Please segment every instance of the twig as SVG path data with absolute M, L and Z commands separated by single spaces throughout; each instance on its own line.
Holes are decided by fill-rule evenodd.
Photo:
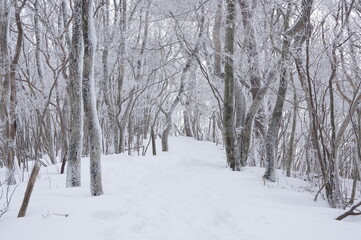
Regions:
M 54 216 L 68 217 L 70 215 L 66 213 L 65 214 L 55 213 L 50 213 L 48 210 L 47 214 L 43 214 L 42 216 L 46 219 L 53 215 Z

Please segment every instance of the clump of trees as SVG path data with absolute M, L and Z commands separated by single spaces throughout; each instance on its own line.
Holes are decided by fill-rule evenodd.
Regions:
M 343 207 L 353 203 L 359 185 L 361 166 L 361 106 L 359 50 L 361 33 L 358 24 L 361 8 L 359 1 L 347 0 L 333 0 L 325 2 L 316 0 L 278 0 L 266 1 L 244 0 L 202 0 L 198 1 L 152 0 L 50 0 L 1 0 L 0 6 L 0 166 L 8 169 L 8 184 L 14 184 L 21 172 L 29 171 L 33 163 L 41 159 L 51 164 L 62 161 L 62 172 L 66 170 L 68 187 L 80 186 L 80 157 L 91 155 L 91 194 L 95 196 L 102 194 L 100 161 L 102 154 L 124 153 L 144 155 L 148 147 L 142 144 L 160 136 L 163 151 L 169 151 L 168 136 L 179 134 L 224 145 L 227 153 L 227 163 L 232 170 L 239 171 L 245 165 L 265 167 L 264 180 L 277 181 L 276 169 L 283 169 L 287 176 L 301 177 L 318 185 L 332 207 Z M 157 150 L 153 144 L 153 155 Z

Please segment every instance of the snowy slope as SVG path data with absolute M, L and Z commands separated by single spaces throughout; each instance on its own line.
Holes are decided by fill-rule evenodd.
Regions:
M 89 182 L 89 159 L 83 159 L 82 168 L 82 188 L 65 188 L 65 175 L 58 174 L 58 166 L 43 168 L 35 187 L 26 217 L 21 219 L 16 218 L 26 185 L 22 182 L 17 189 L 11 205 L 11 211 L 0 219 L 0 233 L 1 239 L 15 240 L 26 239 L 46 240 L 50 239 L 123 240 L 234 240 L 297 239 L 357 240 L 361 239 L 361 217 L 353 217 L 341 222 L 332 220 L 344 211 L 327 208 L 326 202 L 312 202 L 314 194 L 308 191 L 308 183 L 296 179 L 286 178 L 279 172 L 277 183 L 265 183 L 260 179 L 264 170 L 257 168 L 247 168 L 240 172 L 232 172 L 226 168 L 224 151 L 220 147 L 210 143 L 180 137 L 170 139 L 170 153 L 161 153 L 156 157 L 131 157 L 124 155 L 103 156 L 103 184 L 105 195 L 98 197 L 90 197 Z

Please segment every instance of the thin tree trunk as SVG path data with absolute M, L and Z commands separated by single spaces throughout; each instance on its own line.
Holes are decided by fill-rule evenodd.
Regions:
M 216 138 L 217 138 L 216 127 L 216 122 L 217 122 L 216 118 L 216 114 L 214 111 L 212 118 L 212 141 L 213 143 L 217 143 L 218 145 L 218 142 Z
M 156 144 L 155 137 L 154 128 L 155 127 L 151 126 L 151 134 L 152 148 L 152 152 L 153 156 L 157 155 L 156 150 Z
M 123 116 L 119 125 L 120 126 L 119 129 L 119 152 L 122 153 L 125 151 L 125 131 L 128 124 L 131 112 L 132 106 L 134 102 L 134 88 L 132 88 L 132 89 L 130 92 L 129 102 L 126 108 Z
M 69 118 L 70 120 L 69 111 L 70 109 L 69 104 L 69 91 L 70 93 L 69 84 L 69 77 L 67 73 L 67 68 L 64 68 L 63 73 L 63 77 L 66 82 L 66 90 L 63 96 L 64 98 L 62 108 L 60 102 L 60 96 L 57 100 L 58 104 L 58 110 L 60 122 L 61 132 L 61 154 L 60 159 L 62 162 L 61 174 L 65 173 L 65 167 L 67 160 L 68 156 L 69 138 Z M 62 26 L 65 30 L 65 44 L 70 53 L 71 49 L 71 41 L 69 31 L 70 30 L 66 27 L 68 22 L 67 5 L 66 0 L 62 0 L 61 7 L 61 13 L 63 22 Z M 63 64 L 65 64 L 65 59 L 63 59 Z
M 252 101 L 259 101 L 257 109 L 257 115 L 252 118 L 255 127 L 251 129 L 255 133 L 256 139 L 262 143 L 266 135 L 265 131 L 264 120 L 265 119 L 263 105 L 263 96 L 261 100 L 257 95 L 261 87 L 261 77 L 259 63 L 259 53 L 257 47 L 257 42 L 255 30 L 253 23 L 253 12 L 251 0 L 238 0 L 241 9 L 241 13 L 243 26 L 245 31 L 243 35 L 244 39 L 245 50 L 247 58 L 247 67 L 248 71 L 246 76 L 251 84 L 251 88 L 250 90 L 252 97 Z M 246 146 L 242 147 L 242 143 L 239 143 L 240 147 L 241 163 L 243 165 L 247 163 L 248 153 L 248 147 Z M 247 141 L 248 140 L 244 139 L 246 144 L 247 146 Z M 242 151 L 247 149 L 247 151 L 245 152 Z M 249 138 L 248 142 L 251 140 Z M 249 134 L 245 134 L 245 136 Z
M 269 88 L 269 84 L 273 81 L 275 76 L 275 73 L 276 72 L 272 71 L 268 74 L 268 78 L 266 83 L 265 86 L 261 87 L 259 90 L 248 111 L 244 121 L 244 124 L 239 135 L 238 136 L 238 144 L 240 156 L 241 165 L 245 166 L 247 163 L 247 159 L 248 159 L 251 140 L 252 132 L 254 121 L 254 119 L 256 115 L 259 111 L 258 111 Z
M 146 140 L 148 139 L 148 135 L 150 123 L 150 112 L 149 107 L 145 107 L 144 110 L 143 119 L 142 123 L 143 123 L 142 133 L 143 135 L 143 139 Z
M 289 2 L 287 13 L 286 13 L 284 21 L 284 32 L 281 56 L 281 70 L 280 83 L 275 104 L 270 121 L 269 122 L 268 130 L 265 142 L 265 149 L 266 157 L 265 161 L 266 165 L 266 170 L 263 178 L 270 181 L 275 181 L 276 177 L 275 175 L 276 143 L 281 122 L 283 107 L 287 89 L 287 80 L 289 73 L 288 69 L 290 53 L 289 53 L 291 46 L 290 41 L 295 38 L 294 44 L 299 48 L 309 36 L 310 30 L 310 18 L 313 0 L 302 0 L 302 11 L 299 18 L 292 27 L 289 27 L 291 6 Z
M 115 103 L 112 97 L 113 94 L 112 89 L 110 86 L 111 80 L 109 72 L 109 47 L 112 41 L 115 30 L 114 28 L 111 38 L 109 31 L 109 0 L 106 0 L 106 8 L 104 12 L 103 27 L 104 29 L 103 34 L 104 48 L 102 54 L 103 76 L 103 87 L 102 91 L 107 108 L 107 114 L 109 121 L 108 125 L 110 129 L 109 128 L 110 141 L 112 146 L 111 153 L 114 153 L 118 147 L 119 143 L 118 142 L 118 131 L 119 131 L 117 123 Z M 116 8 L 115 17 L 115 22 L 118 17 L 117 9 Z
M 128 155 L 130 156 L 132 155 L 132 151 L 134 139 L 134 117 L 132 116 L 129 117 L 128 126 Z
M 120 16 L 119 27 L 120 33 L 119 54 L 118 58 L 119 62 L 119 74 L 117 83 L 118 89 L 117 87 L 118 96 L 116 99 L 114 108 L 119 108 L 118 113 L 115 117 L 119 130 L 115 134 L 115 153 L 123 153 L 125 148 L 124 141 L 125 143 L 124 134 L 126 124 L 123 124 L 124 120 L 128 121 L 126 116 L 127 109 L 125 112 L 123 119 L 119 119 L 119 115 L 121 111 L 121 109 L 123 98 L 123 92 L 125 73 L 125 50 L 126 44 L 125 40 L 127 27 L 127 0 L 120 0 L 118 5 L 120 12 Z M 128 106 L 130 111 L 131 102 L 132 98 L 130 98 Z
M 286 176 L 289 177 L 291 176 L 291 169 L 294 157 L 294 145 L 296 130 L 297 118 L 298 106 L 297 93 L 295 87 L 294 88 L 294 97 L 293 102 L 294 100 L 293 112 L 293 116 L 291 133 L 288 146 L 286 158 Z
M 40 167 L 39 163 L 36 162 L 31 173 L 30 177 L 26 190 L 22 204 L 17 217 L 20 218 L 20 217 L 24 217 L 26 214 L 27 209 L 29 204 L 31 195 L 40 169 Z
M 280 81 L 276 101 L 269 124 L 265 142 L 265 147 L 266 159 L 265 157 L 266 169 L 263 178 L 272 182 L 276 181 L 275 167 L 276 151 L 276 143 L 281 122 L 282 116 L 283 107 L 287 89 L 289 72 L 288 71 L 289 58 L 290 42 L 289 36 L 285 35 L 283 40 L 281 60 L 280 66 L 281 70 Z M 284 23 L 284 28 L 286 31 L 289 27 L 289 24 L 290 10 L 289 10 L 285 18 Z
M 215 52 L 214 59 L 214 75 L 220 78 L 221 76 L 222 58 L 221 54 L 222 50 L 221 36 L 222 16 L 222 1 L 217 2 L 217 6 L 215 20 L 212 34 Z
M 187 99 L 185 106 L 185 108 L 183 112 L 184 125 L 184 129 L 187 137 L 193 137 L 193 135 L 192 130 L 190 125 L 189 110 L 189 103 Z

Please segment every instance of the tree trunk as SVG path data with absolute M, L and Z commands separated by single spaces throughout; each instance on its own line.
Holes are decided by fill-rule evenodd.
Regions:
M 101 145 L 102 141 L 101 137 L 102 135 L 96 107 L 96 96 L 94 80 L 94 58 L 96 43 L 95 27 L 93 17 L 93 0 L 82 0 L 83 34 L 84 51 L 83 74 L 83 97 L 85 118 L 88 124 L 88 128 L 90 149 L 90 180 L 91 196 L 96 196 L 103 195 L 101 169 L 101 154 L 102 150 Z
M 148 135 L 150 123 L 150 111 L 149 107 L 145 107 L 144 109 L 143 122 L 142 120 L 143 126 L 142 132 L 143 136 L 143 139 L 146 140 L 148 139 Z
M 69 106 L 70 110 L 69 115 L 70 119 L 69 124 L 70 128 L 69 139 L 67 166 L 67 176 L 66 187 L 77 187 L 81 185 L 81 161 L 83 137 L 83 112 L 82 89 L 82 57 L 83 52 L 82 45 L 82 0 L 75 0 L 73 7 L 73 29 L 69 65 L 69 84 L 68 88 L 69 92 Z
M 185 66 L 183 69 L 181 77 L 181 84 L 178 93 L 176 97 L 171 104 L 170 108 L 166 113 L 165 111 L 166 119 L 166 126 L 162 134 L 162 151 L 165 152 L 169 151 L 168 140 L 168 136 L 172 128 L 172 115 L 176 107 L 180 101 L 180 99 L 185 90 L 185 85 L 186 75 L 190 68 L 191 68 L 191 64 L 193 60 L 193 56 L 189 56 L 189 57 Z
M 183 110 L 184 127 L 185 133 L 187 137 L 193 137 L 193 135 L 192 130 L 190 125 L 189 110 L 188 112 L 189 108 L 189 104 L 187 101 L 185 108 L 184 112 Z
M 18 2 L 14 0 L 13 2 L 15 11 L 15 18 L 17 30 L 18 31 L 17 36 L 14 55 L 10 64 L 10 68 L 5 72 L 4 86 L 5 96 L 5 105 L 7 109 L 5 109 L 5 113 L 7 113 L 6 128 L 6 150 L 5 150 L 7 161 L 8 175 L 7 179 L 10 186 L 16 183 L 14 174 L 15 168 L 15 154 L 16 144 L 17 122 L 16 114 L 17 96 L 16 79 L 16 75 L 22 47 L 23 43 L 23 30 L 21 20 L 21 12 L 26 2 L 25 0 L 22 4 L 22 6 L 18 6 Z M 8 26 L 4 28 L 4 31 L 9 31 Z M 5 2 L 4 7 L 10 7 Z M 6 38 L 3 43 L 8 43 Z M 8 50 L 6 50 L 5 54 L 8 54 Z
M 170 132 L 172 128 L 172 117 L 171 113 L 167 113 L 166 118 L 166 126 L 162 133 L 161 141 L 162 145 L 162 151 L 164 152 L 168 152 L 169 150 L 168 137 Z
M 124 153 L 125 149 L 125 131 L 127 126 L 130 119 L 131 112 L 132 106 L 134 102 L 134 88 L 132 88 L 132 89 L 130 92 L 129 102 L 124 112 L 124 114 L 122 118 L 120 123 L 117 125 L 121 126 L 119 128 L 119 151 L 120 153 Z
M 294 97 L 293 101 L 294 101 L 293 111 L 293 115 L 292 124 L 291 133 L 288 145 L 287 153 L 286 158 L 286 176 L 289 177 L 291 176 L 291 169 L 294 157 L 294 146 L 296 130 L 297 118 L 298 106 L 297 97 L 297 93 L 295 87 L 294 88 Z
M 288 69 L 291 45 L 290 42 L 293 38 L 296 47 L 300 47 L 309 36 L 310 30 L 310 18 L 313 0 L 302 0 L 302 11 L 299 18 L 292 27 L 289 26 L 290 22 L 291 6 L 289 3 L 287 12 L 284 16 L 284 31 L 281 56 L 281 61 L 280 65 L 281 70 L 280 83 L 275 104 L 269 124 L 265 144 L 266 160 L 265 158 L 266 170 L 263 178 L 272 182 L 276 180 L 275 171 L 276 147 L 276 143 L 281 122 L 283 109 L 287 88 L 287 80 L 289 73 Z
M 258 51 L 256 41 L 256 35 L 254 27 L 252 23 L 253 17 L 253 10 L 250 5 L 249 0 L 238 0 L 240 5 L 241 9 L 242 20 L 245 31 L 244 35 L 245 49 L 247 57 L 248 70 L 247 75 L 251 84 L 251 89 L 250 89 L 253 101 L 257 98 L 257 94 L 261 87 L 261 76 L 259 66 L 259 62 Z M 265 135 L 265 129 L 263 121 L 264 117 L 264 112 L 261 104 L 258 109 L 257 116 L 254 120 L 255 124 L 256 136 L 260 136 L 262 139 Z
M 40 169 L 40 167 L 39 163 L 36 162 L 32 171 L 30 177 L 26 190 L 22 204 L 17 217 L 20 218 L 20 217 L 24 217 L 26 214 L 27 209 L 29 204 L 31 195 Z
M 155 137 L 154 128 L 155 127 L 151 126 L 151 134 L 152 148 L 152 152 L 153 156 L 157 155 L 156 150 L 156 144 Z
M 235 12 L 236 10 L 234 0 L 227 0 L 227 16 L 226 21 L 225 44 L 225 59 L 224 92 L 224 111 L 223 115 L 225 150 L 226 148 L 227 161 L 231 168 L 238 171 L 240 170 L 240 161 L 237 153 L 236 144 L 235 128 L 234 113 L 234 106 L 235 96 L 234 92 L 235 86 L 234 74 L 233 63 L 234 45 L 235 25 L 234 21 L 235 19 Z
M 130 156 L 132 155 L 132 151 L 134 146 L 134 118 L 135 117 L 131 116 L 129 118 L 127 129 L 128 127 L 128 147 L 127 145 L 128 149 L 128 156 Z
M 282 118 L 283 107 L 287 89 L 289 73 L 288 68 L 289 61 L 290 41 L 289 36 L 285 35 L 283 41 L 280 67 L 281 69 L 280 82 L 277 94 L 276 102 L 273 110 L 272 115 L 269 121 L 268 131 L 266 136 L 265 145 L 265 152 L 266 156 L 265 160 L 266 168 L 263 178 L 272 182 L 276 181 L 275 167 L 276 152 L 276 143 L 281 122 Z M 290 12 L 288 12 L 285 18 L 284 23 L 284 30 L 287 30 L 289 27 L 289 22 Z
M 10 69 L 11 61 L 10 63 L 9 42 L 9 22 L 10 12 L 11 8 L 8 0 L 3 0 L 0 4 L 0 15 L 1 19 L 0 24 L 0 42 L 1 62 L 0 66 L 3 71 L 0 71 L 0 89 L 1 97 L 0 112 L 1 134 L 1 138 L 5 140 L 2 144 L 0 154 L 2 152 L 1 159 L 3 159 L 7 169 L 7 182 L 12 185 L 16 183 L 14 175 L 14 163 L 10 161 L 10 165 L 7 163 L 9 147 L 7 139 L 8 139 L 8 124 L 9 114 L 8 114 L 10 103 L 10 93 L 11 89 L 10 78 Z
M 217 4 L 217 8 L 216 13 L 214 25 L 212 34 L 214 46 L 215 53 L 214 58 L 214 75 L 218 77 L 219 78 L 221 77 L 222 59 L 221 53 L 222 51 L 221 35 L 222 17 L 222 3 L 220 0 Z
M 275 73 L 272 70 L 268 75 L 267 81 L 265 85 L 261 88 L 258 91 L 256 96 L 248 110 L 247 114 L 244 121 L 244 124 L 238 136 L 238 145 L 240 156 L 241 165 L 245 166 L 247 163 L 247 159 L 248 159 L 251 140 L 252 132 L 254 121 L 254 119 L 256 115 L 259 111 L 258 111 L 269 88 L 269 84 L 274 80 Z

